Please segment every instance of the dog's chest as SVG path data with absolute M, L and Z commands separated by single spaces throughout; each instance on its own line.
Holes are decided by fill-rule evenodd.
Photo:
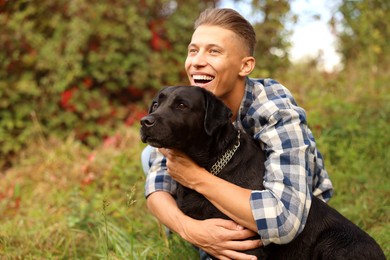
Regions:
M 226 166 L 221 171 L 218 175 L 218 177 L 236 185 L 241 187 L 253 190 L 263 190 L 264 158 L 258 155 L 263 152 L 256 146 L 250 146 L 246 145 L 241 148 Z M 201 220 L 211 218 L 222 218 L 229 219 L 203 196 L 195 191 L 178 184 L 177 192 L 176 193 L 178 206 L 188 216 Z

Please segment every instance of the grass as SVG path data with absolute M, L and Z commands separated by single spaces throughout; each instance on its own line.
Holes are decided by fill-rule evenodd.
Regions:
M 168 240 L 163 229 L 147 211 L 143 194 L 144 177 L 139 160 L 143 145 L 139 140 L 137 127 L 119 129 L 114 143 L 103 145 L 94 149 L 87 148 L 70 136 L 66 141 L 39 136 L 32 138 L 30 146 L 20 155 L 17 165 L 0 175 L 0 259 L 198 259 L 197 252 L 188 244 L 175 235 Z M 385 73 L 374 75 L 360 71 L 347 71 L 339 75 L 321 74 L 305 67 L 297 67 L 278 80 L 291 89 L 299 104 L 307 110 L 310 125 L 316 137 L 319 148 L 325 157 L 326 166 L 335 187 L 335 194 L 330 204 L 375 238 L 385 252 L 386 256 L 390 258 L 390 226 L 389 215 L 390 171 L 389 136 L 390 95 L 387 85 L 390 76 Z
M 92 150 L 85 147 L 71 137 L 64 142 L 54 139 L 44 140 L 38 139 L 23 153 L 18 164 L 1 176 L 0 183 L 0 255 L 7 259 L 160 259 L 175 258 L 180 250 L 170 250 L 177 247 L 193 249 L 176 238 L 166 243 L 155 219 L 147 212 L 143 195 L 143 183 L 145 178 L 139 162 L 139 155 L 142 149 L 138 136 L 138 130 L 134 129 L 121 129 L 119 139 L 116 144 L 102 147 Z

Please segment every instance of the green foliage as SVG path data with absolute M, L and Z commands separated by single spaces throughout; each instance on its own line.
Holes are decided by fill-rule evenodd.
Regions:
M 163 85 L 176 84 L 184 80 L 182 64 L 184 60 L 194 21 L 200 10 L 215 1 L 176 2 L 176 7 L 170 0 L 128 1 L 123 0 L 109 1 L 94 0 L 50 1 L 23 1 L 0 1 L 0 94 L 0 167 L 11 160 L 14 154 L 18 153 L 30 139 L 38 134 L 55 134 L 60 137 L 67 136 L 72 130 L 77 138 L 92 146 L 97 144 L 106 136 L 112 134 L 113 130 L 124 121 L 131 112 L 126 106 L 131 102 L 142 99 L 141 89 L 159 88 Z M 35 127 L 39 121 L 40 128 Z
M 63 138 L 73 132 L 78 139 L 91 146 L 96 146 L 124 121 L 129 124 L 138 119 L 128 106 L 132 102 L 142 100 L 144 91 L 150 89 L 157 89 L 164 85 L 177 85 L 186 81 L 183 65 L 193 28 L 193 23 L 201 11 L 208 7 L 218 6 L 219 0 L 190 1 L 146 0 L 131 1 L 119 0 L 112 1 L 88 0 L 32 1 L 0 1 L 0 104 L 0 168 L 12 162 L 30 139 L 42 134 L 46 136 L 53 134 Z M 270 76 L 289 67 L 287 51 L 289 45 L 285 38 L 288 34 L 284 26 L 289 17 L 290 5 L 288 1 L 270 1 L 251 1 L 253 13 L 262 18 L 254 21 L 254 27 L 258 37 L 256 51 L 257 63 L 255 73 L 264 76 Z
M 379 0 L 366 0 L 350 1 L 346 0 L 341 2 L 337 15 L 335 15 L 331 21 L 331 24 L 337 31 L 340 43 L 340 50 L 343 56 L 345 63 L 349 65 L 355 64 L 358 62 L 375 70 L 380 66 L 389 68 L 390 60 L 390 45 L 388 44 L 390 37 L 390 2 Z M 339 14 L 343 15 L 338 20 L 337 16 Z
M 290 62 L 288 58 L 288 54 L 290 45 L 288 38 L 291 32 L 288 30 L 286 25 L 290 22 L 294 23 L 294 16 L 291 15 L 290 1 L 257 0 L 245 1 L 243 4 L 243 1 L 234 0 L 234 1 L 240 9 L 244 9 L 251 10 L 248 17 L 246 17 L 252 24 L 256 33 L 256 41 L 257 41 L 254 55 L 257 61 L 253 74 L 263 77 L 275 77 L 278 72 L 282 72 L 290 66 Z M 241 14 L 245 16 L 249 14 L 243 13 Z
M 257 60 L 255 71 L 254 73 L 260 74 L 263 77 L 274 77 L 277 72 L 280 72 L 288 68 L 290 64 L 288 57 L 288 49 L 290 45 L 287 39 L 289 32 L 284 25 L 293 18 L 289 16 L 290 8 L 290 1 L 285 0 L 281 1 L 265 0 L 251 0 L 253 6 L 252 13 L 257 15 L 254 17 L 259 17 L 261 13 L 262 20 L 254 22 L 254 27 L 257 37 L 257 42 L 255 52 L 255 56 Z

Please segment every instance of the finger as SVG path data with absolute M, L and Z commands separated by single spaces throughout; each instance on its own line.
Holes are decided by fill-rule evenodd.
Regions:
M 238 260 L 256 260 L 257 258 L 256 256 L 250 255 L 240 252 L 238 252 L 230 250 L 227 250 L 223 252 L 223 255 L 219 256 L 218 255 L 218 259 L 225 260 L 229 260 L 233 259 Z
M 218 226 L 231 230 L 244 230 L 244 227 L 243 227 L 235 222 L 231 220 L 219 219 L 214 219 L 214 220 Z
M 249 240 L 235 241 L 226 241 L 224 244 L 225 247 L 235 251 L 243 251 L 258 248 L 262 246 L 263 245 L 261 240 L 260 239 L 256 239 L 252 240 L 248 239 Z
M 258 235 L 257 233 L 249 229 L 245 228 L 233 221 L 229 220 L 215 219 L 217 225 L 230 231 L 232 231 L 227 233 L 226 237 L 231 240 L 241 240 L 249 238 Z
M 238 235 L 238 239 L 243 240 L 247 238 L 251 238 L 255 236 L 258 236 L 258 233 L 252 230 L 245 228 L 241 230 L 235 230 L 236 234 L 233 234 L 237 237 Z
M 242 229 L 244 230 L 240 230 L 232 231 L 235 233 L 231 235 L 233 235 L 235 239 L 233 240 L 242 240 L 244 239 L 253 237 L 258 235 L 259 234 L 249 229 Z

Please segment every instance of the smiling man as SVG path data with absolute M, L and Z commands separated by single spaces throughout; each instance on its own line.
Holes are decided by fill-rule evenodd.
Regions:
M 197 27 L 192 37 L 192 40 L 188 48 L 188 55 L 185 64 L 185 68 L 187 72 L 191 85 L 199 86 L 207 89 L 223 100 L 228 107 L 233 111 L 233 119 L 235 116 L 245 91 L 245 77 L 254 69 L 255 61 L 250 52 L 253 51 L 250 47 L 245 48 L 245 41 L 234 32 L 216 25 L 202 25 Z M 256 39 L 252 38 L 250 40 L 254 44 Z
M 164 149 L 154 150 L 150 156 L 148 174 L 145 187 L 148 208 L 161 222 L 186 240 L 219 259 L 255 259 L 255 257 L 239 252 L 272 243 L 282 244 L 291 242 L 304 228 L 311 203 L 311 196 L 317 196 L 326 201 L 331 197 L 333 189 L 313 136 L 307 124 L 305 111 L 297 105 L 290 92 L 282 85 L 271 79 L 252 79 L 248 77 L 255 65 L 254 51 L 256 35 L 251 24 L 233 9 L 206 9 L 195 22 L 195 30 L 189 45 L 185 67 L 191 85 L 202 87 L 218 96 L 233 112 L 232 122 L 234 126 L 252 136 L 261 145 L 266 155 L 264 183 L 265 190 L 250 190 L 228 183 L 200 167 L 179 151 Z M 177 182 L 202 194 L 221 211 L 234 220 L 212 219 L 201 221 L 190 218 L 181 212 L 177 206 L 174 197 Z M 261 240 L 248 240 L 256 233 L 260 234 Z

